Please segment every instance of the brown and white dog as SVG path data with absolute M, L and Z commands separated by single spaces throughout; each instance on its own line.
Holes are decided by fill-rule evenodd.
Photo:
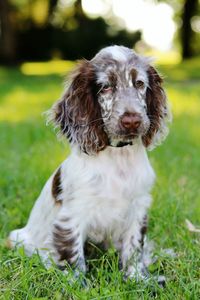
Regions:
M 119 253 L 123 269 L 127 277 L 144 277 L 146 273 L 146 268 L 143 256 L 143 246 L 147 223 L 147 211 L 151 202 L 150 192 L 155 178 L 154 172 L 147 157 L 146 149 L 154 147 L 162 141 L 168 133 L 167 126 L 170 116 L 165 93 L 161 85 L 162 80 L 156 71 L 149 63 L 149 59 L 138 55 L 130 49 L 120 46 L 111 46 L 103 49 L 90 61 L 82 60 L 74 73 L 70 84 L 59 101 L 54 105 L 51 111 L 51 118 L 64 136 L 68 139 L 71 145 L 71 154 L 59 167 L 46 183 L 32 210 L 27 224 L 24 228 L 15 230 L 10 233 L 9 239 L 12 246 L 23 246 L 27 255 L 31 255 L 37 251 L 48 267 L 52 258 L 61 270 L 66 266 L 66 262 L 82 272 L 86 272 L 86 266 L 84 254 L 84 245 L 88 240 L 96 243 L 111 241 Z

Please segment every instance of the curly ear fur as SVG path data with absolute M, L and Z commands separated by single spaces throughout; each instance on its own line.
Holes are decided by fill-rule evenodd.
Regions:
M 149 79 L 149 86 L 147 89 L 146 101 L 147 107 L 147 114 L 150 120 L 150 128 L 146 134 L 143 138 L 143 143 L 148 149 L 152 149 L 156 146 L 160 144 L 166 137 L 168 133 L 167 123 L 171 120 L 171 114 L 168 107 L 167 98 L 165 93 L 161 85 L 163 81 L 155 69 L 151 65 L 147 71 Z
M 108 139 L 103 127 L 104 127 L 101 115 L 99 103 L 96 99 L 95 90 L 95 75 L 93 67 L 90 61 L 82 60 L 74 73 L 71 84 L 62 97 L 53 107 L 53 119 L 57 127 L 60 127 L 60 132 L 68 138 L 70 143 L 77 144 L 82 151 L 88 154 L 96 153 L 105 148 L 108 143 Z

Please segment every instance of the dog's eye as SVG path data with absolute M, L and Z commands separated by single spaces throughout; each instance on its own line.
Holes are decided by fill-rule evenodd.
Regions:
M 143 88 L 144 86 L 144 82 L 140 80 L 136 80 L 138 81 L 135 81 L 135 87 L 138 88 Z
M 103 94 L 104 93 L 107 93 L 112 92 L 113 89 L 111 85 L 107 84 L 105 84 L 102 89 Z

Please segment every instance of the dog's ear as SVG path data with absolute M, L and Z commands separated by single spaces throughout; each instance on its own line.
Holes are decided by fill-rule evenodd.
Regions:
M 166 95 L 164 89 L 162 88 L 162 84 L 163 80 L 162 79 L 157 72 L 151 65 L 147 71 L 148 75 L 149 85 L 147 89 L 146 96 L 147 114 L 149 118 L 150 122 L 150 126 L 148 131 L 143 138 L 143 142 L 145 146 L 151 149 L 160 144 L 166 137 L 168 133 L 168 128 L 167 126 L 169 121 L 171 121 L 171 115 L 168 104 Z
M 105 133 L 99 104 L 96 98 L 95 89 L 95 73 L 91 62 L 84 60 L 79 63 L 79 64 L 72 77 L 71 83 L 64 93 L 61 99 L 53 107 L 53 118 L 56 125 L 60 130 L 60 132 L 68 138 L 70 143 L 78 145 L 82 151 L 88 154 L 96 153 L 99 151 L 104 149 L 108 143 L 108 139 L 106 133 Z

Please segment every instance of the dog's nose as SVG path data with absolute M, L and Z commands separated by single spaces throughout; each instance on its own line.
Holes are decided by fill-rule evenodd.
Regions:
M 125 113 L 122 117 L 121 119 L 121 123 L 124 128 L 129 130 L 132 131 L 132 130 L 135 131 L 140 126 L 142 119 L 140 115 L 141 114 L 135 113 Z

